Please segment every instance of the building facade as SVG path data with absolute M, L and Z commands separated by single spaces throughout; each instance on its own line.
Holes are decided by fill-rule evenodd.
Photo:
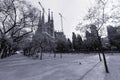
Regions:
M 49 36 L 49 37 L 53 37 L 54 39 L 54 23 L 53 16 L 53 12 L 50 12 L 50 8 L 48 11 L 48 21 L 46 23 L 45 20 L 44 11 L 41 16 L 41 11 L 40 14 L 38 25 L 38 28 L 36 32 L 39 33 L 45 34 Z
M 53 12 L 50 12 L 50 8 L 48 11 L 48 19 L 46 23 L 44 13 L 43 11 L 42 13 L 40 12 L 39 20 L 38 25 L 37 31 L 36 29 L 35 34 L 33 37 L 33 41 L 35 41 L 36 38 L 39 44 L 39 42 L 43 42 L 41 43 L 43 44 L 45 49 L 44 48 L 45 52 L 48 51 L 54 51 L 57 45 L 56 42 L 59 42 L 57 41 L 61 40 L 65 41 L 66 39 L 65 34 L 64 36 L 64 32 L 56 32 L 54 29 L 54 23 L 53 16 Z M 44 43 L 45 40 L 44 39 L 48 40 Z

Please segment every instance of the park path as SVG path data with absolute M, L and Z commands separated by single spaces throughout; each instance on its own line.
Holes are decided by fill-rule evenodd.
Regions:
M 65 54 L 62 59 L 58 57 L 56 58 L 45 56 L 46 58 L 45 57 L 42 61 L 38 59 L 33 60 L 32 58 L 28 58 L 22 55 L 17 54 L 5 59 L 1 60 L 0 61 L 0 80 L 119 80 L 120 78 L 118 77 L 113 77 L 113 74 L 114 74 L 114 76 L 116 72 L 119 73 L 120 67 L 119 69 L 120 64 L 119 63 L 120 59 L 118 60 L 116 60 L 116 56 L 118 59 L 120 56 L 112 55 L 107 55 L 107 59 L 110 71 L 111 72 L 108 74 L 106 74 L 104 68 L 103 62 L 99 62 L 98 55 L 94 54 L 73 54 L 75 55 L 69 54 Z M 118 67 L 114 67 L 112 63 L 114 62 L 114 66 L 115 65 Z M 112 78 L 110 79 L 109 79 L 111 75 Z M 115 70 L 113 71 L 113 69 L 117 69 Z M 116 75 L 117 76 L 119 76 L 119 74 Z M 115 78 L 117 79 L 114 79 Z

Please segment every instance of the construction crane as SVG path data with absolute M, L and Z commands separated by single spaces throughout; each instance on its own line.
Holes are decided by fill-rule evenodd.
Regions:
M 63 33 L 63 17 L 61 13 L 59 13 L 61 20 L 61 27 Z
M 45 10 L 40 1 L 38 2 L 40 6 L 42 8 L 43 14 L 44 12 L 47 16 L 47 14 Z

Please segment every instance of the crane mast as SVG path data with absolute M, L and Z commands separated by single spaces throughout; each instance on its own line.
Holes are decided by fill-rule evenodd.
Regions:
M 41 3 L 42 2 L 38 2 L 41 7 L 44 13 L 44 9 Z
M 59 13 L 61 20 L 61 27 L 63 33 L 63 17 L 61 13 Z
M 47 14 L 44 7 L 42 5 L 40 1 L 38 2 L 39 4 L 42 9 L 43 13 L 45 13 L 47 16 Z

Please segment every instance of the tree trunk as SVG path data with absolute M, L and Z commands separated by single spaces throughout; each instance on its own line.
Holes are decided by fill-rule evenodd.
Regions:
M 104 64 L 106 72 L 106 73 L 110 73 L 109 72 L 106 60 L 105 54 L 102 46 L 101 38 L 102 37 L 98 36 L 98 34 L 97 34 L 98 39 L 100 44 L 100 46 L 99 50 L 102 52 Z
M 42 55 L 43 57 L 42 53 L 43 54 L 41 49 L 40 54 L 40 60 L 42 60 Z
M 3 50 L 2 48 L 0 57 L 2 60 L 3 56 L 2 57 L 4 50 L 4 48 Z
M 62 53 L 60 53 L 60 58 L 62 58 Z
M 102 59 L 100 53 L 98 53 L 100 62 L 102 61 Z
M 104 52 L 102 52 L 103 56 L 104 64 L 106 72 L 106 73 L 110 73 L 109 72 L 107 64 L 106 59 Z
M 56 53 L 54 53 L 54 58 L 56 58 Z

